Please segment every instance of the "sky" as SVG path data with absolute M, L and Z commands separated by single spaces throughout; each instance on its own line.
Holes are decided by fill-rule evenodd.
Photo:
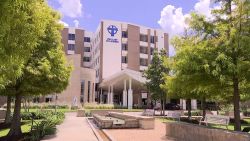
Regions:
M 205 15 L 210 16 L 211 7 L 210 0 L 48 0 L 49 5 L 60 12 L 62 16 L 61 22 L 66 26 L 75 27 L 79 27 L 89 31 L 95 31 L 98 25 L 102 19 L 114 20 L 133 23 L 153 28 L 161 29 L 170 34 L 170 38 L 176 35 L 181 34 L 186 26 L 185 22 L 185 18 L 188 17 L 191 11 L 195 11 Z M 174 52 L 173 48 L 170 48 L 170 54 L 173 54 Z

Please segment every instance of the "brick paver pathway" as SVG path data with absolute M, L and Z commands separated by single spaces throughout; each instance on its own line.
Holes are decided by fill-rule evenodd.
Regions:
M 135 129 L 106 129 L 105 131 L 112 137 L 114 141 L 177 141 L 173 139 L 171 139 L 165 136 L 166 133 L 165 132 L 166 129 L 165 124 L 158 120 L 155 120 L 155 128 L 151 130 Z
M 64 121 L 61 125 L 57 126 L 57 133 L 54 135 L 45 137 L 43 140 L 44 141 L 98 141 L 92 130 L 87 121 L 85 117 L 76 117 L 76 113 L 66 113 L 66 117 Z

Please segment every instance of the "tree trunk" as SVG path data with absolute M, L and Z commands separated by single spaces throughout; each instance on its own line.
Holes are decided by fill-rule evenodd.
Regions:
M 190 121 L 192 116 L 191 111 L 191 99 L 187 99 L 186 103 L 187 105 L 188 114 L 188 118 Z
M 240 103 L 239 105 L 240 101 L 239 88 L 239 82 L 237 77 L 235 75 L 233 79 L 234 93 L 233 97 L 234 109 L 234 119 L 235 123 L 234 124 L 234 130 L 237 131 L 241 131 L 240 115 Z
M 11 96 L 7 96 L 7 106 L 6 110 L 5 123 L 10 123 L 11 121 Z
M 160 104 L 161 102 L 161 106 L 160 110 L 161 110 L 160 114 L 162 117 L 163 113 L 163 101 L 161 96 Z
M 163 98 L 163 116 L 165 116 L 165 107 L 166 99 L 166 95 L 164 93 Z
M 202 104 L 201 102 L 202 106 L 202 114 L 203 120 L 205 118 L 206 114 L 206 98 L 204 96 L 202 99 Z
M 22 134 L 21 129 L 21 117 L 20 113 L 21 109 L 21 104 L 22 96 L 20 94 L 16 94 L 15 99 L 15 103 L 14 112 L 11 125 L 10 130 L 7 136 L 8 136 L 8 140 L 14 141 L 18 139 Z
M 147 97 L 147 108 L 151 109 L 152 108 L 153 108 L 151 103 L 152 103 L 151 95 L 150 92 L 148 92 Z
M 30 99 L 28 99 L 27 109 L 29 113 L 30 110 Z

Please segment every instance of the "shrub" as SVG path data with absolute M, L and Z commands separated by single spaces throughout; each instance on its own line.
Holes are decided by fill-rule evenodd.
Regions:
M 111 104 L 102 104 L 90 103 L 86 103 L 85 105 L 84 103 L 84 108 L 87 109 L 115 109 L 115 105 Z
M 31 132 L 30 136 L 28 138 L 32 141 L 38 141 L 46 135 L 48 135 L 55 134 L 56 130 L 56 125 L 61 124 L 63 121 L 65 117 L 64 113 L 62 112 L 44 111 L 46 112 L 39 112 L 35 113 L 38 118 L 43 117 L 43 119 L 40 123 L 35 126 L 33 126 L 33 130 Z
M 61 109 L 69 109 L 69 106 L 67 105 L 47 105 L 42 108 L 47 109 L 56 109 L 54 108 Z
M 191 111 L 191 115 L 194 116 L 202 116 L 200 111 Z M 186 112 L 183 114 L 186 116 L 188 116 L 188 113 Z

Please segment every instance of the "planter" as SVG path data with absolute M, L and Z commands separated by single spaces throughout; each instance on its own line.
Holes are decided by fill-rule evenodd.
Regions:
M 81 109 L 77 110 L 77 117 L 85 117 L 85 110 L 84 109 Z
M 227 131 L 229 130 L 211 128 L 204 126 L 202 126 L 191 124 L 179 122 L 174 122 L 172 123 L 168 122 L 170 123 L 166 123 L 166 136 L 170 137 L 175 138 L 178 140 L 193 141 L 250 141 L 250 134 L 248 133 L 239 132 L 233 131 Z

